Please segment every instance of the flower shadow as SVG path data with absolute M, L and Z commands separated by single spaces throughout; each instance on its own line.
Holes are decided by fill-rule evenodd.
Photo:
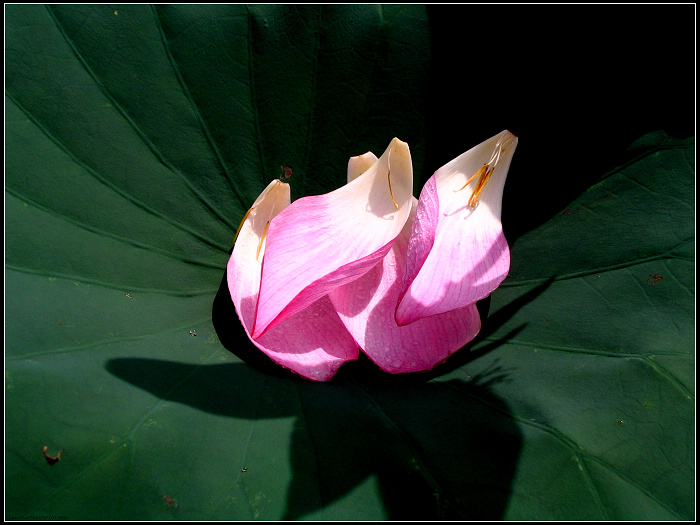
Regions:
M 222 344 L 246 363 L 200 365 L 141 358 L 111 359 L 105 367 L 111 374 L 160 398 L 221 416 L 256 421 L 295 417 L 294 430 L 289 440 L 291 471 L 283 520 L 316 519 L 347 511 L 347 499 L 379 496 L 386 520 L 503 520 L 522 444 L 521 431 L 506 402 L 495 394 L 493 387 L 506 380 L 509 372 L 495 365 L 480 375 L 442 377 L 499 346 L 495 341 L 473 350 L 465 348 L 431 372 L 393 375 L 384 373 L 362 354 L 358 361 L 346 363 L 330 383 L 309 382 L 273 363 L 249 341 L 234 311 L 225 277 L 213 306 L 213 322 Z M 488 336 L 548 286 L 547 282 L 487 318 L 475 343 Z M 299 403 L 279 403 L 291 391 Z M 336 519 L 358 519 L 363 508 L 361 503 L 356 516 L 340 515 Z M 256 403 L 244 401 L 263 391 Z M 480 305 L 484 315 L 488 308 L 487 300 Z M 269 449 L 269 454 L 280 454 L 279 450 Z
M 482 346 L 476 351 L 462 351 L 431 372 L 397 375 L 385 374 L 362 354 L 358 361 L 346 363 L 330 383 L 310 382 L 279 366 L 250 343 L 236 315 L 224 276 L 213 307 L 213 322 L 221 343 L 246 363 L 207 365 L 187 364 L 151 359 L 122 358 L 109 360 L 105 368 L 115 376 L 158 397 L 221 416 L 257 420 L 295 417 L 296 423 L 289 441 L 292 476 L 288 486 L 284 519 L 308 519 L 337 512 L 336 503 L 365 490 L 368 483 L 375 482 L 387 519 L 398 520 L 496 520 L 503 519 L 522 443 L 521 432 L 506 403 L 494 393 L 492 387 L 507 378 L 507 372 L 496 366 L 476 377 L 465 373 L 463 378 L 439 378 L 496 347 L 498 343 Z M 483 324 L 482 332 L 485 337 L 549 285 L 544 285 L 500 310 Z M 292 407 L 274 402 L 276 395 L 293 389 L 300 402 Z M 269 393 L 254 404 L 243 401 L 262 389 Z M 489 309 L 486 300 L 481 306 L 483 315 Z M 337 519 L 354 519 L 358 516 L 341 516 Z
M 240 363 L 201 365 L 142 358 L 116 358 L 107 362 L 106 369 L 118 378 L 161 398 L 221 416 L 258 421 L 279 418 L 297 418 L 289 444 L 292 476 L 287 489 L 285 520 L 303 519 L 340 512 L 333 506 L 340 500 L 363 492 L 367 483 L 375 483 L 386 518 L 394 520 L 477 519 L 502 519 L 507 504 L 522 440 L 519 428 L 509 416 L 507 406 L 489 391 L 490 382 L 451 380 L 444 382 L 407 385 L 391 382 L 386 385 L 342 372 L 330 383 L 316 383 L 297 378 L 274 377 Z M 292 405 L 278 402 L 279 396 L 294 390 L 300 402 Z M 241 399 L 262 391 L 266 392 L 254 405 Z M 358 514 L 338 519 L 357 519 L 363 509 L 358 508 Z M 273 445 L 268 453 L 281 454 Z

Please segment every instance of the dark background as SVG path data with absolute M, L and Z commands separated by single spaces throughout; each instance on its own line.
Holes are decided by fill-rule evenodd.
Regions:
M 428 88 L 426 176 L 464 151 L 464 144 L 477 144 L 506 128 L 519 136 L 519 144 L 512 163 L 504 193 L 503 224 L 509 242 L 550 218 L 608 171 L 629 159 L 631 154 L 626 151 L 632 142 L 648 133 L 661 130 L 674 137 L 683 138 L 694 135 L 695 115 L 695 5 L 646 5 L 428 5 L 431 39 L 431 71 Z

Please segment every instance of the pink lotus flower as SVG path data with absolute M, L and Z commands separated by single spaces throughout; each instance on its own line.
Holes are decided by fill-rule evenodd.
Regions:
M 419 201 L 412 196 L 412 167 L 408 145 L 395 138 L 379 159 L 371 153 L 351 158 L 348 164 L 348 184 L 328 194 L 303 198 L 290 205 L 289 187 L 279 180 L 269 184 L 244 219 L 228 267 L 229 288 L 237 311 L 252 342 L 275 361 L 312 380 L 329 380 L 344 362 L 358 357 L 358 347 L 386 372 L 397 373 L 430 370 L 475 337 L 481 328 L 475 302 L 491 293 L 506 276 L 509 266 L 509 251 L 500 224 L 501 200 L 505 178 L 518 139 L 506 130 L 460 156 L 437 171 L 425 185 Z
M 251 338 L 260 286 L 262 262 L 265 257 L 266 233 L 272 220 L 290 204 L 289 184 L 275 179 L 260 195 L 242 221 L 227 268 L 227 277 L 230 294 L 237 313 L 248 336 L 255 345 L 275 362 L 309 379 L 320 381 L 329 381 L 343 363 L 358 358 L 358 346 L 345 328 L 327 296 L 321 297 L 274 327 L 256 339 Z
M 509 167 L 517 142 L 517 137 L 506 130 L 476 146 L 439 169 L 427 182 L 422 190 L 412 231 L 408 242 L 407 269 L 402 281 L 400 299 L 396 312 L 396 319 L 399 325 L 407 325 L 421 319 L 467 306 L 489 295 L 501 283 L 508 273 L 510 262 L 509 250 L 500 222 L 502 194 Z

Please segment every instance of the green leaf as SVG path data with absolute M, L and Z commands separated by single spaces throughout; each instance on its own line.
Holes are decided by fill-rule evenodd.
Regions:
M 222 281 L 235 230 L 246 209 L 284 164 L 293 166 L 293 198 L 332 190 L 343 183 L 347 158 L 371 150 L 380 153 L 395 135 L 411 145 L 417 188 L 436 166 L 427 161 L 431 135 L 426 132 L 426 91 L 436 40 L 422 6 L 146 5 L 14 5 L 6 7 L 5 385 L 6 519 L 131 520 L 332 520 L 435 519 L 689 520 L 694 519 L 694 141 L 652 132 L 641 138 L 609 172 L 586 172 L 576 184 L 588 188 L 572 201 L 548 195 L 535 183 L 519 208 L 503 209 L 506 228 L 542 197 L 560 208 L 547 222 L 512 239 L 511 275 L 493 295 L 480 337 L 430 374 L 389 377 L 364 360 L 346 364 L 331 383 L 311 383 L 269 365 L 245 338 Z M 537 176 L 525 135 L 513 162 L 511 179 Z M 49 455 L 61 458 L 51 466 L 41 451 Z

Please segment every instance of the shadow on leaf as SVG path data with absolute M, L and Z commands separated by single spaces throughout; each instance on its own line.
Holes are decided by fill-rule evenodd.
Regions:
M 482 328 L 476 338 L 468 345 L 455 354 L 443 364 L 437 367 L 429 374 L 441 375 L 461 367 L 485 355 L 499 347 L 506 341 L 513 339 L 525 326 L 521 325 L 509 331 L 506 335 L 482 345 L 482 341 L 488 341 L 491 336 L 518 312 L 522 308 L 534 300 L 550 287 L 554 280 L 550 278 L 501 308 L 496 312 L 489 315 L 490 305 L 490 296 L 476 304 L 482 319 Z
M 345 374 L 328 383 L 316 383 L 297 378 L 284 378 L 262 373 L 240 363 L 208 365 L 186 364 L 152 359 L 118 358 L 107 362 L 107 370 L 117 377 L 163 399 L 222 416 L 262 420 L 293 417 L 297 419 L 290 441 L 293 474 L 288 488 L 287 507 L 284 519 L 306 519 L 343 498 L 357 496 L 356 492 L 362 484 L 375 481 L 387 519 L 416 520 L 445 519 L 470 519 L 495 520 L 503 518 L 522 441 L 518 427 L 508 415 L 508 407 L 475 378 L 469 382 L 456 380 L 409 385 L 358 380 Z M 270 444 L 259 443 L 250 446 L 264 447 Z M 359 514 L 344 519 L 362 519 Z

